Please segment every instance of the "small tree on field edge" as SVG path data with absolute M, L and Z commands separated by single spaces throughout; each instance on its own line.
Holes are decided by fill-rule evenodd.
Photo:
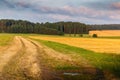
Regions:
M 97 34 L 93 34 L 93 36 L 91 37 L 97 38 L 98 37 Z

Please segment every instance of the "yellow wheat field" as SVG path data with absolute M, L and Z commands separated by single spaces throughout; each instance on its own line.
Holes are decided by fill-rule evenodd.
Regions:
M 120 40 L 118 39 L 107 39 L 93 38 L 77 38 L 65 37 L 61 37 L 47 36 L 30 36 L 31 38 L 43 40 L 52 41 L 61 43 L 69 45 L 78 47 L 90 50 L 97 52 L 112 53 L 120 54 Z
M 120 30 L 98 30 L 94 31 L 89 31 L 89 35 L 93 36 L 91 35 L 96 34 L 97 34 L 97 35 L 102 37 L 103 36 L 120 36 Z

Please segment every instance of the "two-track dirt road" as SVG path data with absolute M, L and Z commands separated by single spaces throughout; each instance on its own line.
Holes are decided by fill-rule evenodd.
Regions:
M 57 74 L 53 72 L 55 71 L 50 71 L 52 70 L 47 67 L 45 67 L 45 65 L 42 61 L 42 60 L 44 56 L 45 55 L 46 55 L 50 56 L 59 60 L 61 59 L 62 60 L 72 60 L 67 56 L 62 54 L 58 54 L 53 50 L 39 44 L 38 43 L 31 40 L 25 39 L 20 36 L 16 36 L 13 40 L 13 41 L 10 46 L 9 46 L 5 49 L 0 51 L 0 80 L 30 80 L 53 80 L 55 79 L 60 80 L 60 78 L 55 75 Z
M 37 78 L 39 77 L 40 80 L 40 75 L 41 73 L 39 64 L 38 66 L 37 54 L 38 54 L 36 46 L 29 41 L 21 37 L 17 36 L 16 36 L 10 46 L 5 49 L 4 51 L 0 51 L 0 69 L 1 77 L 5 77 L 1 74 L 4 72 L 4 67 L 5 67 L 9 68 L 14 67 L 21 66 L 19 67 L 23 69 L 27 71 L 24 73 L 26 76 L 30 76 L 34 78 L 34 77 Z M 13 66 L 13 65 L 11 66 L 10 64 L 10 67 L 9 66 L 8 64 L 12 61 L 10 60 L 13 60 L 14 57 L 16 61 L 13 61 L 18 65 Z M 13 69 L 13 70 L 14 71 L 16 68 Z M 6 69 L 8 70 L 10 69 Z M 9 73 L 8 71 L 7 73 Z M 4 80 L 4 78 L 2 79 Z

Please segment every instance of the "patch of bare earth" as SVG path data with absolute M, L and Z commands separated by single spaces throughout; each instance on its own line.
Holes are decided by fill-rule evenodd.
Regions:
M 3 46 L 5 47 L 1 46 L 3 47 L 0 46 L 0 52 L 4 51 L 8 46 Z

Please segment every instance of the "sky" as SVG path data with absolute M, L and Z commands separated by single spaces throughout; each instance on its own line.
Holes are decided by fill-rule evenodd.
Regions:
M 120 0 L 0 0 L 0 19 L 11 19 L 20 20 L 18 19 L 27 20 L 33 22 L 51 22 L 66 21 L 79 22 L 89 24 L 120 24 Z

